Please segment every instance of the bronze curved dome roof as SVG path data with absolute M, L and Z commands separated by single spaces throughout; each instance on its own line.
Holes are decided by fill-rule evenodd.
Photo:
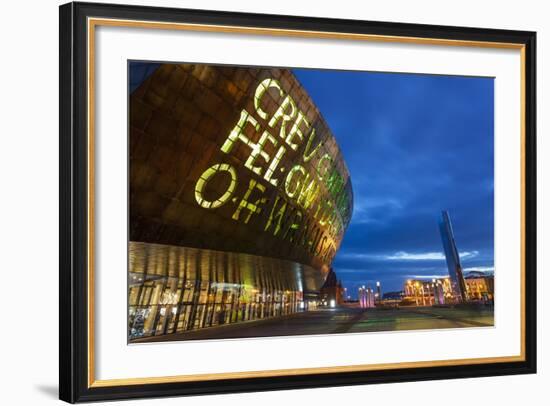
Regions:
M 130 240 L 249 254 L 293 261 L 319 269 L 330 265 L 350 220 L 353 207 L 353 193 L 349 174 L 335 139 L 316 106 L 290 70 L 274 68 L 250 68 L 189 64 L 162 64 L 130 94 Z

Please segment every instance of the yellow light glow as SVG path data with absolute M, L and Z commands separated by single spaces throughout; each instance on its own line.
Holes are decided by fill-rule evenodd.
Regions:
M 285 141 L 293 150 L 297 150 L 298 147 L 303 140 L 304 136 L 300 128 L 300 124 L 303 123 L 308 130 L 310 125 L 306 119 L 302 111 L 298 111 L 297 117 L 292 127 L 285 140 Z M 297 136 L 299 140 L 299 143 L 294 143 L 293 141 Z
M 249 187 L 247 191 L 241 200 L 237 208 L 232 217 L 235 220 L 239 220 L 240 213 L 242 209 L 248 209 L 248 215 L 244 218 L 244 223 L 247 224 L 253 214 L 258 214 L 262 211 L 260 205 L 264 204 L 267 200 L 265 197 L 258 199 L 253 203 L 248 201 L 249 197 L 256 188 L 263 194 L 267 188 L 252 178 L 249 183 Z
M 238 122 L 232 130 L 222 146 L 221 151 L 225 153 L 230 153 L 237 138 L 247 145 L 254 144 L 243 132 L 243 130 L 246 124 L 250 122 L 258 133 L 260 131 L 260 127 L 256 119 L 249 114 L 245 109 L 243 109 Z
M 268 88 L 270 87 L 274 88 L 278 90 L 281 97 L 285 94 L 284 93 L 278 81 L 269 78 L 263 80 L 256 89 L 254 99 L 254 106 L 258 115 L 263 119 L 266 120 L 268 115 L 264 110 L 260 107 L 262 98 Z
M 265 161 L 265 162 L 269 163 L 271 157 L 263 149 L 266 142 L 267 141 L 271 142 L 275 147 L 277 145 L 277 141 L 267 130 L 265 130 L 257 143 L 253 143 L 249 142 L 249 145 L 252 149 L 251 153 L 245 163 L 245 167 L 257 174 L 261 176 L 262 168 L 258 166 L 253 166 L 258 156 L 261 156 Z
M 304 150 L 303 155 L 303 159 L 305 163 L 309 162 L 323 144 L 323 142 L 322 141 L 318 143 L 316 147 L 311 151 L 310 152 L 312 142 L 314 139 L 316 135 L 316 130 L 317 129 L 313 128 L 308 138 L 308 141 Z
M 305 209 L 308 209 L 317 197 L 318 193 L 320 189 L 319 185 L 314 178 L 307 174 L 306 178 L 304 181 L 298 197 L 297 202 L 300 205 Z M 308 182 L 309 179 L 311 179 L 309 183 Z
M 273 176 L 280 162 L 286 151 L 286 149 L 284 146 L 280 146 L 280 147 L 270 164 L 264 176 L 264 179 L 269 182 L 274 186 L 278 186 L 278 179 L 274 179 Z
M 304 168 L 300 165 L 295 165 L 288 173 L 285 183 L 285 191 L 288 197 L 292 198 L 299 192 L 301 185 L 301 181 L 297 180 L 295 185 L 294 190 L 291 191 L 290 189 L 294 175 L 296 172 L 300 172 L 304 177 L 306 174 L 306 172 Z
M 296 239 L 295 238 L 296 233 L 299 228 L 302 221 L 303 216 L 301 212 L 297 209 L 294 214 L 294 218 L 291 225 L 288 227 L 283 236 L 283 239 L 288 239 L 288 241 L 292 242 Z
M 286 137 L 286 123 L 294 119 L 297 113 L 297 109 L 294 101 L 290 95 L 287 95 L 267 125 L 272 128 L 281 120 L 281 126 L 279 134 L 280 138 L 284 140 Z M 285 113 L 289 106 L 290 108 L 290 113 Z
M 195 187 L 195 197 L 198 204 L 202 207 L 209 209 L 218 208 L 225 204 L 230 198 L 234 192 L 237 184 L 237 177 L 235 169 L 229 164 L 224 163 L 222 164 L 216 164 L 205 170 L 198 180 Z M 203 196 L 204 187 L 211 177 L 220 172 L 226 172 L 230 174 L 231 180 L 225 193 L 219 198 L 213 201 L 207 201 Z
M 329 172 L 332 161 L 332 159 L 329 154 L 324 154 L 320 159 L 318 163 L 317 164 L 317 171 L 319 179 L 322 180 L 326 175 Z M 323 168 L 323 164 L 326 160 L 327 162 L 324 167 L 324 171 Z
M 281 197 L 277 196 L 271 210 L 268 220 L 264 229 L 266 232 L 275 222 L 275 228 L 272 235 L 276 236 L 280 232 L 282 225 L 282 220 L 286 211 L 287 206 L 287 202 Z M 279 202 L 283 203 L 279 205 Z

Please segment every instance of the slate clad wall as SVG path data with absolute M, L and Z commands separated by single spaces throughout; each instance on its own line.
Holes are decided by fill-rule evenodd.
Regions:
M 350 179 L 337 144 L 318 110 L 292 73 L 285 69 L 262 69 L 183 64 L 163 64 L 130 95 L 130 240 L 243 253 L 286 259 L 319 268 L 329 264 L 340 243 L 351 216 L 353 199 Z M 316 132 L 309 151 L 323 141 L 314 157 L 306 163 L 303 157 L 309 134 L 304 133 L 304 138 L 295 152 L 279 138 L 280 123 L 271 129 L 267 124 L 283 100 L 274 88 L 267 89 L 260 106 L 269 116 L 263 121 L 254 108 L 254 94 L 259 84 L 266 78 L 276 79 L 285 94 L 289 94 Z M 286 151 L 273 177 L 280 180 L 276 188 L 262 177 L 270 163 L 258 157 L 254 163 L 263 169 L 261 176 L 244 167 L 252 148 L 239 140 L 235 141 L 230 153 L 225 153 L 220 149 L 238 122 L 243 108 L 257 120 L 261 129 L 258 133 L 251 124 L 242 128 L 245 135 L 256 143 L 265 129 L 280 143 L 276 146 L 266 141 L 265 150 L 273 160 L 279 146 L 286 145 Z M 237 183 L 232 198 L 219 208 L 207 209 L 200 206 L 195 196 L 196 183 L 206 169 L 218 163 L 226 163 L 236 169 Z M 319 164 L 320 157 L 329 153 L 336 176 L 330 180 L 328 171 L 323 182 L 318 182 L 319 191 L 314 203 L 306 209 L 285 193 L 285 178 L 293 165 L 301 165 L 313 176 L 317 168 L 325 168 L 326 161 Z M 247 224 L 248 209 L 242 209 L 238 219 L 234 219 L 235 212 L 250 186 L 251 178 L 266 188 L 263 193 L 257 188 L 252 191 L 249 201 L 266 198 L 258 207 L 262 210 L 252 214 Z M 228 189 L 230 175 L 226 172 L 213 176 L 204 191 L 205 198 L 216 199 Z M 266 230 L 269 219 L 286 202 L 280 233 L 274 236 L 275 222 Z M 320 220 L 333 223 L 321 226 Z M 331 211 L 327 204 L 340 209 Z

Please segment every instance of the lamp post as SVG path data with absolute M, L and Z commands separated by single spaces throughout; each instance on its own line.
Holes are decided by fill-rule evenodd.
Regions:
M 433 292 L 434 294 L 433 286 L 434 288 L 433 282 L 431 283 L 428 282 L 427 286 L 428 288 L 428 303 L 431 307 L 433 304 L 433 302 L 432 297 L 434 297 Z
M 363 284 L 363 286 L 359 288 L 359 300 L 360 308 L 365 308 L 366 306 L 366 294 L 365 287 Z

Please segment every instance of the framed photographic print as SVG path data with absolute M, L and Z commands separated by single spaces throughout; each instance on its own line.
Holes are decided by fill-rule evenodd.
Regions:
M 69 402 L 299 388 L 528 373 L 536 372 L 536 296 L 535 33 L 530 32 L 81 3 L 60 6 L 60 398 Z

